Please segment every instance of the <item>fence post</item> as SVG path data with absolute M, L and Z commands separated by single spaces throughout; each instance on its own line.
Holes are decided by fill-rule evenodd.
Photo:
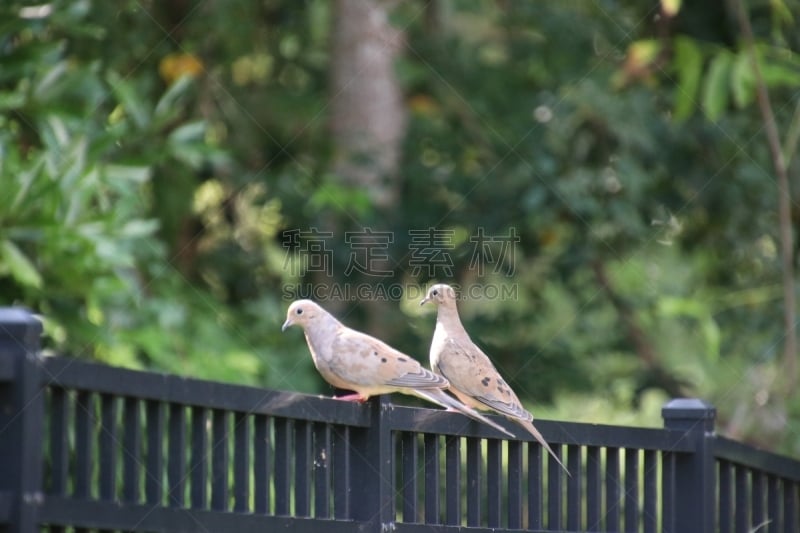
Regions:
M 713 453 L 714 428 L 716 411 L 713 406 L 699 399 L 672 399 L 662 409 L 662 415 L 666 429 L 682 432 L 693 448 L 693 453 L 675 453 L 674 490 L 674 515 L 671 519 L 675 532 L 690 533 L 712 533 L 715 527 L 716 490 L 715 463 Z
M 21 533 L 38 531 L 37 509 L 43 500 L 42 483 L 42 453 L 44 409 L 44 400 L 41 387 L 39 355 L 40 345 L 41 323 L 28 312 L 17 308 L 0 308 L 0 524 L 6 522 L 8 529 L 0 526 L 0 530 Z
M 351 507 L 352 519 L 369 523 L 367 531 L 379 532 L 391 530 L 394 520 L 393 453 L 391 430 L 387 420 L 393 407 L 387 395 L 382 395 L 369 401 L 371 425 L 366 428 L 352 428 L 351 483 Z

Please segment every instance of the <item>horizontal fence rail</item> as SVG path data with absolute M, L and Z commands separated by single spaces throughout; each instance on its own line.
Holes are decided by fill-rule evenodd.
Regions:
M 511 439 L 458 413 L 393 405 L 385 396 L 361 405 L 324 398 L 111 367 L 64 357 L 42 357 L 39 348 L 40 323 L 25 311 L 0 308 L 0 532 L 66 531 L 261 532 L 278 528 L 304 532 L 373 531 L 475 531 L 734 532 L 745 531 L 797 532 L 800 512 L 800 462 L 714 435 L 714 408 L 698 400 L 674 400 L 665 406 L 663 430 L 538 420 L 538 428 L 570 471 L 570 476 L 531 438 Z

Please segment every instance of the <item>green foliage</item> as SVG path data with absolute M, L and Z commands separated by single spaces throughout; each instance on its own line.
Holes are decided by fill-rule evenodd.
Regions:
M 395 236 L 387 250 L 393 270 L 388 278 L 358 278 L 375 286 L 390 282 L 423 284 L 444 274 L 410 267 L 410 230 L 452 230 L 453 283 L 514 288 L 513 299 L 472 299 L 461 304 L 466 325 L 527 402 L 553 402 L 551 414 L 571 418 L 658 424 L 658 403 L 676 393 L 704 396 L 717 404 L 731 430 L 796 449 L 798 441 L 787 428 L 758 426 L 766 410 L 797 412 L 796 398 L 781 406 L 771 387 L 779 368 L 782 329 L 775 193 L 768 151 L 761 141 L 752 60 L 714 4 L 661 2 L 676 15 L 652 21 L 653 2 L 401 2 L 391 15 L 408 44 L 396 67 L 411 117 L 399 173 L 400 199 L 392 209 L 377 210 L 366 191 L 347 187 L 331 174 L 328 75 L 333 4 L 324 0 L 214 3 L 69 2 L 65 0 L 34 8 L 19 2 L 4 3 L 0 47 L 0 289 L 5 301 L 31 306 L 45 317 L 48 347 L 119 364 L 295 390 L 329 392 L 316 375 L 299 332 L 280 334 L 286 284 L 353 283 L 344 273 L 350 254 L 343 232 L 369 227 Z M 792 115 L 800 73 L 797 7 L 784 1 L 751 12 L 757 35 L 757 56 L 783 131 L 800 131 Z M 383 305 L 380 319 L 364 302 L 324 301 L 351 326 L 366 328 L 424 360 L 434 318 L 408 302 Z M 283 230 L 338 229 L 332 240 L 333 278 L 299 272 Z M 511 228 L 520 236 L 500 271 L 479 272 L 473 261 L 473 235 L 507 235 Z

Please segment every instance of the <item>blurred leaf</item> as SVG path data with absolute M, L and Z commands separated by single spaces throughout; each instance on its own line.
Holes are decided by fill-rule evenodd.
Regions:
M 0 271 L 4 271 L 12 276 L 15 280 L 24 285 L 38 289 L 42 288 L 43 284 L 43 279 L 33 264 L 12 241 L 5 239 L 0 247 Z
M 751 57 L 748 51 L 740 51 L 736 56 L 731 69 L 730 86 L 735 105 L 740 109 L 745 107 L 753 101 L 755 94 L 756 81 L 752 65 Z
M 661 0 L 662 12 L 668 17 L 673 17 L 677 14 L 680 9 L 681 5 L 681 0 Z
M 708 73 L 707 73 L 703 90 L 702 102 L 702 106 L 708 118 L 713 121 L 717 121 L 727 107 L 729 99 L 729 82 L 733 58 L 731 53 L 723 50 L 719 52 L 712 58 Z
M 678 86 L 675 91 L 675 120 L 684 120 L 690 116 L 697 105 L 696 101 L 702 73 L 702 56 L 699 48 L 692 39 L 682 37 L 677 37 L 674 42 L 675 57 L 674 62 L 677 70 L 678 80 Z
M 786 65 L 776 61 L 762 61 L 761 66 L 764 81 L 768 87 L 797 87 L 800 83 L 800 67 L 793 65 Z
M 147 109 L 142 97 L 134 86 L 128 80 L 124 79 L 115 72 L 109 72 L 105 78 L 111 87 L 114 94 L 123 108 L 126 115 L 130 117 L 138 128 L 143 130 L 149 126 L 151 115 Z
M 182 76 L 176 82 L 171 84 L 159 100 L 156 105 L 154 113 L 155 117 L 159 122 L 163 123 L 175 117 L 180 108 L 177 104 L 178 100 L 183 97 L 194 84 L 194 78 L 189 76 Z

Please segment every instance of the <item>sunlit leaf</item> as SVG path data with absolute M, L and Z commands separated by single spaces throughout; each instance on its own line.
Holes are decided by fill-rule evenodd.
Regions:
M 668 17 L 674 17 L 679 11 L 681 6 L 682 0 L 661 0 L 662 13 Z
M 11 241 L 6 239 L 1 242 L 0 249 L 0 273 L 4 270 L 20 284 L 38 289 L 42 288 L 43 282 L 41 275 L 27 256 Z

